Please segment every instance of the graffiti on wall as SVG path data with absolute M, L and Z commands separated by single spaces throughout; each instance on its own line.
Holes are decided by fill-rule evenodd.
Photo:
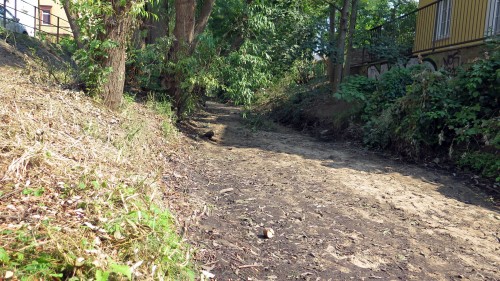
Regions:
M 398 64 L 390 65 L 387 63 L 380 64 L 378 68 L 376 65 L 374 65 L 370 66 L 367 71 L 368 77 L 374 79 L 379 80 L 381 75 L 393 68 L 395 67 L 399 67 L 408 68 L 415 65 L 421 64 L 420 60 L 417 58 L 410 58 L 406 64 Z M 423 64 L 429 69 L 433 71 L 437 70 L 436 63 L 432 60 L 427 58 L 422 60 L 422 64 Z
M 454 69 L 461 65 L 461 56 L 459 55 L 459 51 L 456 51 L 444 57 L 443 58 L 443 67 L 450 70 L 453 69 Z
M 367 76 L 370 78 L 379 80 L 381 75 L 395 67 L 401 67 L 408 68 L 415 65 L 420 64 L 424 64 L 429 70 L 435 71 L 442 67 L 446 69 L 451 70 L 456 68 L 462 64 L 462 61 L 459 50 L 441 57 L 443 62 L 439 64 L 431 57 L 421 58 L 411 58 L 404 64 L 392 64 L 384 63 L 377 65 L 373 65 L 367 68 Z M 435 59 L 439 62 L 440 57 Z

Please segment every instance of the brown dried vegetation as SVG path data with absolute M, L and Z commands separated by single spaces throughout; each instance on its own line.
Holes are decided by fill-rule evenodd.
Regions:
M 46 75 L 43 68 L 34 68 L 35 62 L 4 42 L 0 42 L 0 162 L 0 279 L 13 274 L 13 278 L 48 278 L 65 279 L 72 278 L 107 280 L 108 276 L 138 276 L 141 280 L 154 279 L 183 279 L 192 277 L 189 260 L 190 251 L 175 232 L 175 220 L 169 213 L 167 200 L 171 201 L 179 195 L 174 191 L 179 177 L 169 177 L 179 164 L 179 138 L 173 129 L 166 138 L 164 133 L 171 125 L 169 117 L 156 113 L 152 102 L 142 105 L 129 100 L 119 113 L 112 112 L 80 92 L 64 90 L 49 84 L 42 75 Z

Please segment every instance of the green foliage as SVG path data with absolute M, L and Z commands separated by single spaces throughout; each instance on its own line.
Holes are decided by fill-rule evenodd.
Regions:
M 25 195 L 30 195 L 38 197 L 42 195 L 46 191 L 42 188 L 25 188 L 22 193 Z
M 459 158 L 458 163 L 460 166 L 472 169 L 472 170 L 480 172 L 484 176 L 496 179 L 497 182 L 500 182 L 500 159 L 497 155 L 489 153 L 473 152 L 471 153 L 465 153 Z
M 224 100 L 231 101 L 236 104 L 249 105 L 256 101 L 255 93 L 270 86 L 291 73 L 297 76 L 297 82 L 311 79 L 311 74 L 315 69 L 310 68 L 313 51 L 316 46 L 316 38 L 318 30 L 318 23 L 323 20 L 317 10 L 312 7 L 310 1 L 276 1 L 272 3 L 265 3 L 261 1 L 256 1 L 249 4 L 242 0 L 233 0 L 222 3 L 218 2 L 209 26 L 216 46 L 222 50 L 211 70 L 219 83 L 218 91 L 214 93 Z
M 108 57 L 107 51 L 117 46 L 114 42 L 107 40 L 103 41 L 99 40 L 94 40 L 89 43 L 88 48 L 79 49 L 74 53 L 74 58 L 78 66 L 78 80 L 84 82 L 87 91 L 94 95 L 107 80 L 108 75 L 111 73 L 112 69 L 109 67 L 102 67 L 102 60 Z
M 478 61 L 465 69 L 459 69 L 455 74 L 444 71 L 432 72 L 422 66 L 417 66 L 406 69 L 396 67 L 382 75 L 379 81 L 358 77 L 351 78 L 341 86 L 341 91 L 335 96 L 349 102 L 361 102 L 365 105 L 361 116 L 364 123 L 364 143 L 373 148 L 392 149 L 407 156 L 417 159 L 425 157 L 437 157 L 448 158 L 485 176 L 500 179 L 498 156 L 500 145 L 499 99 L 500 87 L 500 53 L 496 44 L 490 57 Z
M 270 62 L 267 59 L 260 56 L 247 53 L 247 48 L 252 46 L 243 46 L 238 52 L 232 52 L 227 58 L 222 58 L 219 76 L 219 80 L 221 83 L 221 89 L 223 92 L 223 98 L 226 100 L 230 100 L 236 104 L 243 105 L 250 105 L 254 100 L 254 93 L 258 90 L 267 86 L 270 84 L 271 77 L 267 70 Z
M 166 37 L 158 39 L 154 44 L 150 44 L 141 49 L 133 49 L 129 51 L 129 55 L 127 60 L 128 76 L 127 78 L 130 83 L 137 83 L 138 86 L 149 91 L 158 92 L 164 90 L 161 84 L 162 76 L 163 74 L 173 71 L 168 69 L 169 66 L 167 58 L 167 50 L 169 50 L 172 44 L 172 38 Z
M 14 242 L 8 246 L 14 246 L 18 249 L 22 249 L 22 251 L 8 251 L 4 248 L 0 248 L 0 262 L 3 270 L 11 270 L 17 277 L 22 277 L 21 280 L 35 280 L 38 278 L 47 279 L 62 278 L 66 267 L 61 262 L 60 256 L 56 253 L 50 253 L 38 250 L 38 243 L 32 238 L 39 239 L 44 238 L 39 235 L 34 236 L 27 228 L 22 228 L 15 231 L 5 230 L 0 232 L 0 237 L 4 238 L 7 237 Z M 4 274 L 3 273 L 0 269 L 0 274 Z
M 114 263 L 113 262 L 110 266 L 110 272 L 120 274 L 126 276 L 130 281 L 132 277 L 132 271 L 130 267 L 126 265 L 122 265 Z
M 111 69 L 102 67 L 102 61 L 108 57 L 107 50 L 116 47 L 115 43 L 109 40 L 102 39 L 105 33 L 104 20 L 104 16 L 108 15 L 112 13 L 112 8 L 111 3 L 107 3 L 99 1 L 73 1 L 71 7 L 76 14 L 80 15 L 75 19 L 81 31 L 81 38 L 78 38 L 85 47 L 80 49 L 77 48 L 74 53 L 74 59 L 78 67 L 78 80 L 85 85 L 86 89 L 93 94 L 96 94 L 102 84 L 106 82 L 108 74 L 113 70 Z M 74 50 L 74 46 L 68 42 L 68 47 Z
M 0 262 L 2 262 L 4 264 L 8 263 L 10 260 L 10 258 L 8 254 L 4 248 L 0 248 Z
M 377 85 L 377 80 L 372 79 L 357 75 L 348 77 L 346 81 L 340 85 L 340 90 L 336 93 L 334 95 L 336 98 L 344 100 L 348 102 L 354 102 L 358 101 L 365 102 L 367 101 L 368 97 L 367 93 L 371 93 L 375 92 Z
M 63 41 L 63 43 L 70 51 L 74 51 L 74 59 L 78 67 L 78 80 L 85 85 L 86 90 L 92 94 L 96 94 L 101 90 L 101 86 L 107 81 L 108 76 L 113 70 L 109 67 L 104 67 L 104 61 L 108 59 L 109 54 L 109 50 L 117 47 L 120 42 L 115 42 L 109 39 L 106 33 L 105 22 L 106 18 L 110 17 L 115 14 L 114 6 L 122 5 L 123 6 L 130 5 L 130 10 L 128 13 L 132 15 L 134 19 L 140 17 L 146 17 L 150 16 L 144 9 L 146 0 L 124 1 L 120 1 L 118 4 L 113 1 L 104 1 L 93 0 L 89 1 L 71 1 L 71 8 L 74 13 L 78 15 L 75 20 L 80 29 L 80 38 L 77 39 L 82 43 L 83 48 L 75 48 L 75 42 Z
M 175 114 L 172 109 L 172 104 L 169 98 L 162 95 L 156 95 L 152 93 L 148 94 L 147 106 L 154 109 L 158 113 L 164 116 L 164 119 L 161 124 L 161 128 L 165 137 L 168 138 L 170 137 L 177 131 L 174 125 L 177 116 Z
M 152 203 L 146 198 L 129 201 L 127 211 L 118 217 L 109 214 L 108 221 L 103 227 L 109 233 L 122 240 L 127 239 L 129 242 L 118 248 L 119 256 L 132 256 L 139 257 L 147 264 L 153 264 L 157 266 L 156 271 L 165 273 L 173 280 L 194 280 L 194 273 L 190 263 L 186 254 L 189 250 L 175 231 L 176 227 L 172 216 L 169 211 L 158 206 Z M 121 196 L 131 196 L 140 191 L 134 188 L 126 187 L 120 187 L 111 198 L 110 204 L 116 205 L 117 207 L 124 203 Z M 127 266 L 112 262 L 107 271 L 111 273 L 118 273 L 130 277 L 131 269 Z
M 193 54 L 187 54 L 183 52 L 178 52 L 176 60 L 168 59 L 168 51 L 172 45 L 172 38 L 168 37 L 159 38 L 154 44 L 150 44 L 141 49 L 129 51 L 129 55 L 127 63 L 129 84 L 136 85 L 145 91 L 153 93 L 156 99 L 170 99 L 175 102 L 173 95 L 175 90 L 170 84 L 172 81 L 165 82 L 165 76 L 180 81 L 179 85 L 182 92 L 182 98 L 177 101 L 180 109 L 178 118 L 182 118 L 191 113 L 195 110 L 200 100 L 219 86 L 219 81 L 215 78 L 216 72 L 212 70 L 217 63 L 216 50 L 210 32 L 202 35 L 198 39 L 198 46 Z

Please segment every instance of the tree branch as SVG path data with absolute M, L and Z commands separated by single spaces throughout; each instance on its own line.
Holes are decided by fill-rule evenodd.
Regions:
M 194 35 L 195 37 L 202 33 L 205 29 L 208 23 L 209 18 L 213 8 L 215 1 L 216 0 L 205 0 L 203 4 L 201 12 L 199 17 L 196 22 Z
M 69 0 L 61 0 L 61 3 L 65 12 L 71 29 L 73 34 L 73 37 L 79 49 L 83 49 L 83 42 L 82 44 L 80 33 L 81 35 L 80 29 L 77 23 L 78 15 L 72 11 L 71 1 Z

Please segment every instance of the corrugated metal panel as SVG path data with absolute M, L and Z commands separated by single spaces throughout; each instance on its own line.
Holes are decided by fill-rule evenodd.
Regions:
M 481 42 L 484 39 L 487 28 L 488 4 L 490 0 L 441 0 L 437 1 L 427 0 L 421 0 L 419 6 L 420 10 L 418 11 L 416 27 L 416 35 L 413 52 L 418 53 L 432 52 L 433 50 L 445 48 L 455 48 Z M 449 32 L 443 31 L 446 26 L 444 22 L 447 18 L 448 11 L 451 15 L 450 19 Z

